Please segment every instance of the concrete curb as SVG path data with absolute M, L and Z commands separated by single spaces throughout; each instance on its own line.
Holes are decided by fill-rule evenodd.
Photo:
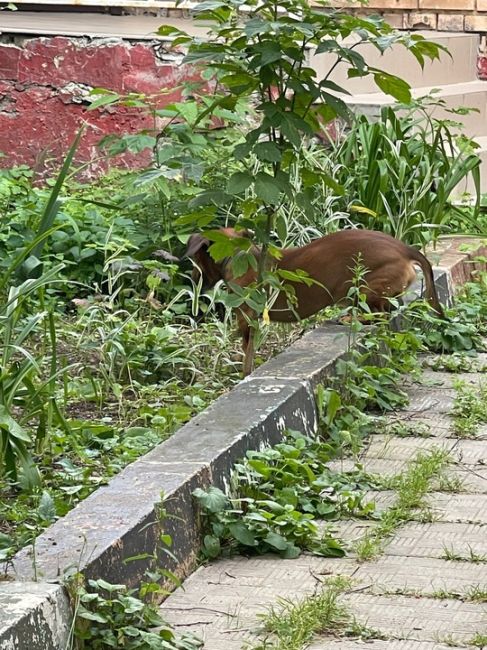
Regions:
M 146 571 L 154 567 L 161 531 L 171 535 L 177 562 L 164 554 L 164 566 L 183 579 L 195 566 L 200 544 L 199 516 L 191 495 L 195 488 L 214 484 L 224 487 L 229 478 L 232 466 L 249 449 L 258 447 L 266 442 L 277 443 L 285 429 L 294 428 L 310 433 L 316 430 L 317 422 L 314 394 L 317 385 L 334 372 L 337 361 L 347 354 L 347 329 L 339 325 L 330 325 L 309 332 L 289 348 L 268 362 L 180 429 L 169 439 L 127 467 L 106 486 L 100 488 L 37 538 L 35 550 L 35 572 L 32 548 L 23 549 L 14 557 L 9 574 L 16 582 L 0 582 L 0 649 L 5 650 L 57 650 L 66 648 L 71 616 L 65 591 L 59 585 L 66 573 L 75 568 L 89 578 L 100 578 L 132 587 L 140 584 Z M 451 302 L 455 283 L 464 283 L 470 276 L 469 255 L 457 252 L 458 242 L 452 238 L 440 252 L 443 265 L 434 271 L 442 303 Z M 160 516 L 161 494 L 164 494 L 164 521 Z M 462 238 L 462 243 L 478 244 L 478 240 Z M 478 254 L 485 256 L 487 249 L 478 247 Z M 146 558 L 129 561 L 135 556 Z

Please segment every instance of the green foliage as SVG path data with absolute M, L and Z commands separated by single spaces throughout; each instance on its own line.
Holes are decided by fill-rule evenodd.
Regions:
M 459 213 L 452 203 L 452 192 L 471 174 L 474 178 L 479 198 L 479 158 L 474 151 L 475 144 L 463 136 L 455 134 L 455 128 L 460 125 L 451 120 L 439 119 L 429 116 L 435 106 L 444 106 L 444 100 L 425 99 L 412 103 L 403 115 L 398 114 L 397 108 L 383 107 L 379 121 L 370 121 L 365 115 L 355 119 L 349 133 L 334 146 L 333 158 L 337 165 L 337 182 L 344 186 L 346 197 L 352 197 L 350 205 L 344 205 L 343 209 L 352 211 L 354 222 L 371 229 L 382 230 L 410 244 L 426 244 L 445 232 L 449 233 L 453 217 L 469 230 L 476 225 L 478 206 L 469 215 L 464 211 Z
M 442 476 L 451 459 L 446 451 L 441 448 L 434 448 L 428 453 L 418 453 L 407 465 L 406 469 L 393 479 L 393 485 L 387 485 L 389 489 L 396 489 L 396 495 L 393 505 L 378 515 L 379 523 L 364 534 L 355 546 L 355 550 L 360 560 L 368 560 L 377 556 L 382 550 L 387 540 L 395 531 L 403 523 L 412 519 L 419 509 L 424 508 L 426 495 L 431 488 L 432 483 Z
M 79 580 L 76 596 L 77 602 L 75 635 L 80 649 L 105 650 L 116 648 L 131 650 L 195 650 L 202 647 L 202 641 L 189 634 L 177 635 L 174 631 L 164 620 L 156 607 L 138 598 L 135 590 L 128 590 L 123 584 L 111 584 L 103 580 L 88 580 L 88 588 Z
M 304 206 L 303 211 L 314 217 L 315 187 L 328 186 L 343 194 L 343 188 L 321 166 L 305 164 L 310 160 L 300 154 L 305 143 L 327 123 L 338 116 L 349 121 L 351 112 L 337 93 L 347 93 L 332 80 L 333 69 L 340 64 L 347 66 L 350 77 L 371 75 L 380 89 L 403 102 L 411 101 L 409 85 L 394 75 L 367 64 L 356 45 L 371 44 L 381 52 L 395 44 L 401 44 L 411 51 L 422 66 L 425 58 L 438 59 L 441 47 L 417 36 L 404 35 L 394 31 L 378 17 L 358 17 L 333 9 L 323 12 L 300 0 L 269 0 L 248 6 L 247 20 L 239 20 L 242 1 L 215 0 L 198 7 L 194 17 L 212 25 L 209 38 L 202 42 L 178 31 L 174 44 L 189 46 L 184 62 L 200 68 L 202 96 L 198 97 L 197 84 L 192 84 L 193 103 L 168 106 L 168 117 L 181 120 L 185 126 L 195 127 L 224 109 L 227 120 L 244 103 L 257 97 L 254 118 L 243 139 L 233 144 L 229 151 L 230 157 L 238 166 L 229 177 L 223 192 L 221 187 L 204 188 L 190 205 L 193 209 L 228 206 L 237 214 L 239 227 L 251 227 L 261 251 L 258 257 L 256 283 L 237 299 L 244 302 L 258 315 L 266 313 L 272 301 L 272 293 L 279 290 L 284 282 L 267 269 L 267 256 L 273 254 L 271 241 L 276 228 L 281 239 L 286 239 L 286 219 L 280 218 L 280 204 L 290 201 Z M 319 79 L 308 63 L 309 51 L 336 57 L 336 61 L 326 75 Z M 234 253 L 233 243 L 217 241 L 210 248 L 210 253 L 218 260 Z M 206 97 L 208 81 L 215 83 L 215 90 L 211 98 Z M 359 42 L 349 46 L 347 38 L 354 34 L 359 35 Z M 198 218 L 192 218 L 193 225 L 202 225 Z M 162 34 L 174 29 L 164 26 Z M 303 190 L 295 194 L 296 183 Z M 202 217 L 206 223 L 207 210 Z
M 485 346 L 483 338 L 487 333 L 486 321 L 487 315 L 487 275 L 483 273 L 478 276 L 477 281 L 465 284 L 460 293 L 456 296 L 454 305 L 445 310 L 446 319 L 439 319 L 426 308 L 420 304 L 408 310 L 407 319 L 412 324 L 423 343 L 429 350 L 442 354 L 460 353 L 465 352 L 474 354 L 476 350 L 482 350 Z
M 475 352 L 466 353 L 464 352 L 453 352 L 451 355 L 444 354 L 426 358 L 423 362 L 425 366 L 437 371 L 444 371 L 452 373 L 471 372 L 484 372 L 485 368 L 483 364 L 479 364 L 475 358 Z
M 370 511 L 370 507 L 362 505 L 362 484 L 350 476 L 338 474 L 327 467 L 327 463 L 336 456 L 337 449 L 335 445 L 311 438 L 297 432 L 288 432 L 283 442 L 259 451 L 248 451 L 245 459 L 235 465 L 231 482 L 232 489 L 229 497 L 216 487 L 212 487 L 207 490 L 197 489 L 194 493 L 204 513 L 208 533 L 205 537 L 203 551 L 208 558 L 217 557 L 221 552 L 250 551 L 256 553 L 274 552 L 288 558 L 297 556 L 303 548 L 320 555 L 335 556 L 343 555 L 343 551 L 338 541 L 326 535 L 320 536 L 315 519 L 335 519 L 342 515 L 362 515 Z
M 346 631 L 352 620 L 351 614 L 345 606 L 340 603 L 340 597 L 351 589 L 352 584 L 350 579 L 342 576 L 338 576 L 327 579 L 320 591 L 297 602 L 289 600 L 279 599 L 279 607 L 272 607 L 269 612 L 262 616 L 265 628 L 265 640 L 262 644 L 254 645 L 251 650 L 301 650 L 306 647 L 316 634 L 335 634 Z
M 452 412 L 455 428 L 455 433 L 460 437 L 474 437 L 479 425 L 487 423 L 487 385 L 480 383 L 479 386 L 473 387 L 460 380 L 454 381 L 454 387 L 456 391 Z

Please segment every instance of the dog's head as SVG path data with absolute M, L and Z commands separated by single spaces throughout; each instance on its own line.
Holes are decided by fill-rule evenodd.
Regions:
M 210 256 L 208 249 L 212 242 L 199 233 L 190 235 L 185 256 L 193 259 L 196 263 L 192 273 L 192 278 L 194 282 L 198 282 L 200 275 L 200 268 L 203 278 L 203 291 L 212 288 L 220 279 L 225 279 L 223 271 L 225 260 L 217 262 Z M 250 237 L 250 232 L 243 230 L 238 232 L 233 228 L 222 228 L 219 230 L 229 238 L 244 237 Z
M 201 234 L 197 233 L 190 236 L 185 256 L 194 260 L 196 264 L 193 269 L 192 274 L 192 280 L 196 283 L 200 280 L 200 273 L 203 278 L 203 291 L 213 287 L 222 277 L 221 265 L 213 260 L 208 251 L 211 242 Z

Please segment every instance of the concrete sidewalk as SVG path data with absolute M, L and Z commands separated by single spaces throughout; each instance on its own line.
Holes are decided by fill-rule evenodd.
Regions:
M 401 526 L 386 544 L 383 554 L 373 561 L 359 562 L 352 553 L 342 559 L 332 559 L 303 555 L 294 561 L 272 556 L 221 560 L 199 568 L 162 606 L 163 616 L 180 630 L 190 631 L 205 640 L 204 650 L 239 650 L 262 643 L 262 624 L 258 617 L 282 598 L 296 601 L 321 589 L 321 583 L 331 576 L 342 575 L 351 576 L 353 587 L 341 598 L 359 623 L 374 631 L 366 646 L 372 650 L 441 650 L 449 647 L 482 646 L 487 633 L 487 428 L 482 426 L 472 439 L 459 439 L 454 432 L 450 413 L 455 395 L 452 382 L 458 378 L 478 387 L 487 376 L 480 373 L 454 374 L 424 371 L 422 384 L 409 387 L 410 405 L 393 417 L 399 422 L 424 423 L 422 435 L 403 437 L 374 434 L 361 458 L 367 472 L 393 477 L 421 452 L 440 447 L 448 451 L 453 461 L 448 470 L 449 486 L 439 483 L 428 496 L 428 505 L 433 515 L 428 522 L 410 521 Z M 350 546 L 376 524 L 372 521 L 341 521 L 336 527 L 340 535 Z M 365 639 L 318 637 L 308 646 L 309 650 L 332 648 L 351 650 L 363 647 Z M 394 492 L 369 492 L 378 510 L 389 507 L 394 498 Z M 342 461 L 343 470 L 354 465 L 351 461 Z

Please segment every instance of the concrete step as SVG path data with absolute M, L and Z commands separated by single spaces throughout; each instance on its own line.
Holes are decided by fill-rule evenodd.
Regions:
M 487 135 L 487 81 L 480 81 L 476 80 L 460 83 L 454 83 L 442 86 L 426 86 L 413 88 L 413 96 L 417 98 L 430 94 L 444 102 L 444 106 L 436 106 L 431 109 L 431 115 L 440 119 L 452 119 L 462 123 L 465 129 L 465 134 L 474 138 Z M 391 96 L 381 92 L 357 94 L 343 97 L 346 102 L 354 111 L 368 116 L 374 119 L 378 119 L 382 106 L 392 106 L 397 103 Z M 461 107 L 468 107 L 476 110 L 466 115 L 454 115 L 448 109 L 456 109 Z
M 369 44 L 357 46 L 356 51 L 363 55 L 369 66 L 377 67 L 403 78 L 413 87 L 437 86 L 472 81 L 476 80 L 476 63 L 479 40 L 478 34 L 426 32 L 419 32 L 426 38 L 447 47 L 451 55 L 442 53 L 439 61 L 426 61 L 422 70 L 414 56 L 402 46 L 394 46 L 382 54 L 373 46 Z M 378 89 L 371 76 L 353 79 L 347 79 L 347 69 L 345 65 L 339 64 L 330 77 L 336 83 L 344 87 L 353 94 L 374 92 Z M 319 77 L 327 74 L 331 67 L 336 61 L 336 57 L 328 54 L 311 55 L 310 61 L 311 65 L 318 73 Z

